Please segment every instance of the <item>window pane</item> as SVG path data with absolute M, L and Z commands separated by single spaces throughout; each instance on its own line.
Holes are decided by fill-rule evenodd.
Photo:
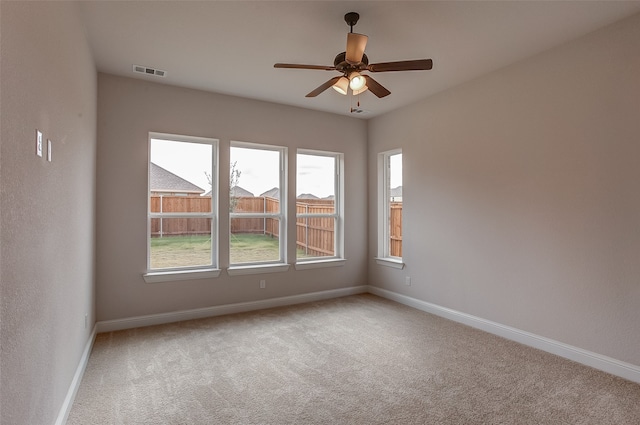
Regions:
M 279 229 L 279 220 L 275 218 L 231 218 L 231 224 L 230 247 L 230 264 L 266 262 L 280 261 Z
M 212 266 L 211 218 L 153 218 L 151 221 L 150 268 L 155 269 L 198 266 Z
M 212 145 L 204 143 L 197 143 L 178 141 L 171 141 L 155 139 L 151 139 L 150 156 L 150 191 L 152 196 L 166 195 L 173 196 L 199 196 L 205 194 L 211 190 L 212 161 Z
M 318 203 L 323 205 L 324 210 L 329 209 L 331 210 L 322 212 L 335 213 L 335 189 L 336 169 L 335 171 L 336 159 L 332 156 L 326 156 L 306 154 L 297 154 L 297 197 L 298 201 L 308 204 Z
M 280 201 L 280 151 L 239 147 L 232 146 L 230 150 L 231 184 L 230 190 L 231 204 L 231 212 L 254 212 L 255 207 L 259 209 L 263 198 Z M 268 207 L 274 212 L 279 212 L 279 202 L 273 202 Z M 243 198 L 254 198 L 254 200 L 243 203 Z
M 334 217 L 297 217 L 296 225 L 297 229 L 296 241 L 297 247 L 297 257 L 302 258 L 331 256 L 335 256 L 335 223 L 336 221 Z M 298 203 L 297 207 L 299 212 L 307 207 Z
M 212 201 L 212 178 L 214 145 L 215 141 L 203 138 L 201 143 L 193 138 L 175 136 L 179 140 L 163 140 L 151 137 L 150 142 L 149 185 L 149 213 L 156 215 L 150 219 L 150 228 L 148 253 L 149 269 L 154 270 L 174 268 L 211 267 L 213 258 L 212 227 L 213 220 Z M 187 217 L 191 214 L 207 215 L 204 217 Z M 183 217 L 168 217 L 163 215 L 179 214 Z
M 389 155 L 389 174 L 388 178 L 389 184 L 388 214 L 389 220 L 388 226 L 389 244 L 389 255 L 393 257 L 402 257 L 402 154 Z

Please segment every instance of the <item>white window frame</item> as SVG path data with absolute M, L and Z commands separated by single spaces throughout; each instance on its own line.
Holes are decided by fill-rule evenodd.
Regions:
M 151 139 L 191 143 L 210 144 L 212 153 L 211 162 L 212 166 L 211 213 L 151 213 L 150 195 L 151 191 L 149 173 L 147 173 L 148 184 L 147 191 L 147 257 L 146 272 L 143 276 L 146 282 L 150 283 L 218 277 L 220 273 L 218 266 L 218 222 L 217 218 L 218 206 L 218 147 L 219 143 L 218 139 L 162 133 L 150 132 L 148 136 L 148 154 L 147 165 L 150 169 L 151 153 Z M 191 266 L 157 269 L 151 269 L 150 264 L 151 258 L 151 221 L 155 218 L 211 218 L 211 264 L 202 266 Z
M 344 254 L 344 214 L 343 201 L 344 182 L 343 178 L 344 172 L 344 154 L 342 153 L 307 149 L 298 149 L 297 154 L 329 157 L 334 159 L 334 168 L 335 172 L 334 181 L 334 213 L 308 213 L 296 214 L 296 223 L 299 218 L 334 218 L 334 256 L 325 256 L 298 258 L 296 253 L 296 269 L 303 269 L 336 266 L 341 266 L 345 263 Z M 296 186 L 297 184 L 297 159 L 296 161 Z
M 390 256 L 390 242 L 391 238 L 390 229 L 390 207 L 391 187 L 390 158 L 395 155 L 402 154 L 402 149 L 399 148 L 383 152 L 378 154 L 378 255 L 375 259 L 379 265 L 402 269 L 404 266 L 403 257 Z
M 229 212 L 229 233 L 231 230 L 231 223 L 233 218 L 273 218 L 279 221 L 279 261 L 269 261 L 238 263 L 231 263 L 230 258 L 227 273 L 232 276 L 239 275 L 265 273 L 286 271 L 290 267 L 287 263 L 287 203 L 287 148 L 285 147 L 250 142 L 230 141 L 230 148 L 240 148 L 260 150 L 274 151 L 279 153 L 279 167 L 280 173 L 279 177 L 280 207 L 278 213 L 255 213 Z M 231 238 L 229 238 L 229 247 L 228 252 L 231 253 Z

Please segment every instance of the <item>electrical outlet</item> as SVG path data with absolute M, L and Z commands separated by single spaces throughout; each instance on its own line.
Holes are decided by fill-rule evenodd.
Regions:
M 266 280 L 262 279 L 263 280 L 260 280 L 259 284 L 261 289 L 267 288 L 266 287 Z
M 405 279 L 405 283 L 407 286 L 411 286 L 411 278 L 410 276 L 406 276 Z

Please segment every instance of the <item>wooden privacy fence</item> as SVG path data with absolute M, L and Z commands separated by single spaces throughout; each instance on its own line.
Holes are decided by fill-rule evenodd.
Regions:
M 153 218 L 151 221 L 151 236 L 155 237 L 185 235 L 209 235 L 211 232 L 211 220 L 208 218 L 170 218 Z M 150 201 L 151 213 L 172 213 L 211 212 L 211 197 L 191 196 L 151 196 Z
M 310 257 L 335 255 L 335 219 L 331 217 L 296 217 L 296 248 Z M 211 233 L 211 220 L 207 218 L 152 218 L 151 223 L 151 237 L 185 235 L 207 235 Z M 211 196 L 151 196 L 150 204 L 152 213 L 174 213 L 211 212 Z M 279 238 L 279 221 L 273 218 L 232 218 L 231 223 L 231 234 L 246 233 L 263 234 Z M 237 197 L 232 199 L 233 212 L 242 213 L 277 213 L 279 209 L 279 200 L 267 197 Z M 390 207 L 390 255 L 402 257 L 402 202 L 391 202 Z M 333 214 L 335 207 L 333 200 L 305 199 L 296 201 L 296 214 Z
M 390 256 L 402 257 L 402 202 L 390 202 L 390 209 Z
M 335 255 L 335 218 L 331 217 L 297 217 L 296 222 L 296 240 L 297 248 L 304 253 L 304 256 L 314 257 L 321 256 L 331 256 Z M 306 199 L 296 201 L 296 214 L 333 214 L 335 210 L 334 200 L 324 200 Z
M 231 234 L 243 233 L 264 234 L 272 236 L 279 237 L 279 223 L 277 219 L 271 218 L 233 218 L 231 221 Z M 232 212 L 239 213 L 279 213 L 279 201 L 275 199 L 266 197 L 234 197 L 232 200 Z

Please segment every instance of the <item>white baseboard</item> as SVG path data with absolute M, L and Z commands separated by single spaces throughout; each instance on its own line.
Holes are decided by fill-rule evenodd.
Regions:
M 368 292 L 432 314 L 482 330 L 568 359 L 640 384 L 640 366 L 634 365 L 550 339 L 511 327 L 437 305 L 373 286 L 368 286 Z
M 269 299 L 195 309 L 112 320 L 97 322 L 97 329 L 98 333 L 108 332 L 141 327 L 216 316 L 264 309 L 285 306 L 353 295 L 367 292 L 367 286 L 358 286 L 303 294 Z
M 60 409 L 54 425 L 65 425 L 78 390 L 91 353 L 92 348 L 97 332 L 97 327 L 95 326 L 86 344 L 81 358 L 69 388 L 63 404 Z

